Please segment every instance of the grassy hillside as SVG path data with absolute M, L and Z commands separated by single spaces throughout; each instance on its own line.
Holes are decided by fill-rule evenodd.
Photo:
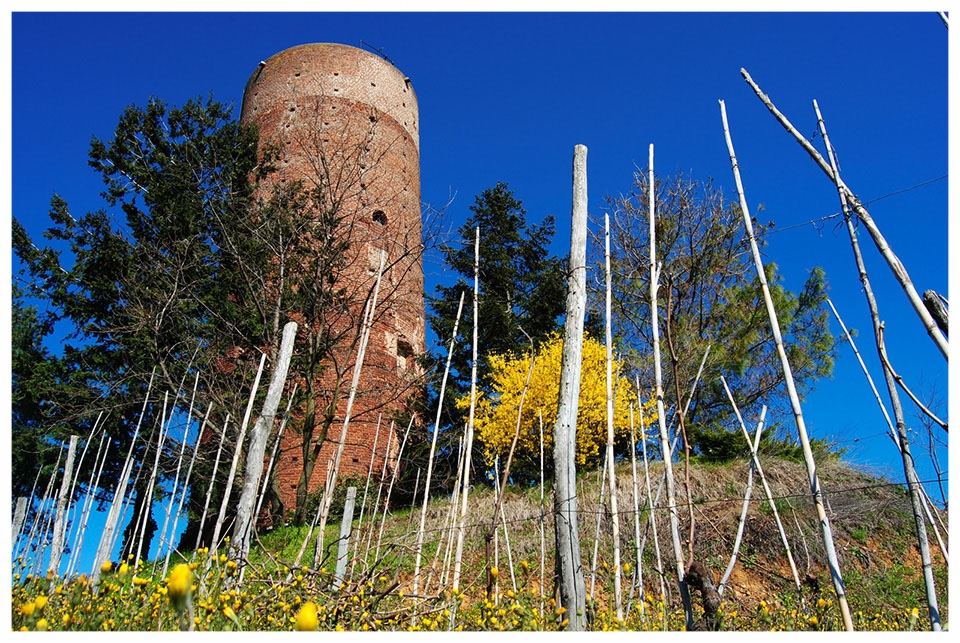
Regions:
M 195 629 L 290 630 L 304 602 L 316 603 L 319 629 L 376 630 L 422 629 L 429 630 L 551 630 L 563 627 L 565 616 L 552 599 L 553 531 L 551 493 L 546 489 L 545 511 L 541 514 L 539 486 L 507 489 L 501 526 L 488 542 L 496 497 L 487 486 L 471 490 L 459 592 L 452 591 L 452 563 L 455 541 L 449 528 L 450 498 L 430 502 L 417 593 L 413 595 L 414 561 L 420 510 L 398 509 L 369 528 L 373 490 L 365 508 L 364 523 L 355 520 L 346 580 L 337 590 L 333 588 L 339 525 L 329 524 L 324 540 L 326 553 L 317 568 L 312 567 L 314 533 L 300 567 L 292 565 L 307 535 L 306 528 L 283 527 L 260 535 L 240 584 L 236 565 L 214 554 L 209 571 L 195 562 L 193 599 Z M 757 479 L 746 520 L 739 558 L 721 601 L 722 630 L 843 629 L 803 466 L 794 462 L 769 459 L 763 468 L 786 531 L 803 587 L 798 594 L 771 508 Z M 820 475 L 856 629 L 880 631 L 929 628 L 920 563 L 908 498 L 901 487 L 867 476 L 835 461 L 820 464 Z M 599 505 L 601 472 L 588 470 L 580 476 L 580 537 L 592 629 L 678 630 L 684 627 L 666 511 L 657 511 L 656 529 L 668 596 L 661 597 L 653 535 L 645 509 L 640 512 L 642 596 L 638 585 L 631 468 L 628 463 L 617 468 L 625 617 L 617 622 L 613 602 L 613 545 L 609 504 Z M 14 588 L 13 626 L 35 629 L 45 610 L 44 626 L 53 629 L 176 629 L 179 621 L 162 579 L 151 578 L 152 565 L 120 574 L 115 567 L 95 591 L 78 579 L 61 587 L 44 579 L 22 579 Z M 730 559 L 746 486 L 748 463 L 739 461 L 722 465 L 693 464 L 689 474 L 694 522 L 693 553 L 718 583 Z M 683 464 L 675 467 L 682 546 L 686 558 L 690 510 L 685 489 Z M 947 569 L 931 534 L 941 615 L 947 621 Z M 650 472 L 655 495 L 661 468 L 653 465 Z M 694 593 L 695 618 L 702 613 L 699 596 Z M 50 600 L 38 611 L 36 597 L 42 594 Z M 541 524 L 544 532 L 544 556 L 541 560 Z M 354 516 L 360 515 L 361 488 Z

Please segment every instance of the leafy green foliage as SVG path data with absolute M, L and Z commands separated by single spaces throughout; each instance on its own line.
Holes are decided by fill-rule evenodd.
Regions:
M 724 458 L 741 449 L 715 437 L 736 427 L 733 411 L 719 378 L 724 376 L 744 417 L 756 416 L 762 403 L 776 410 L 788 409 L 788 397 L 781 392 L 783 376 L 738 205 L 725 202 L 722 193 L 711 185 L 678 176 L 657 181 L 656 258 L 661 267 L 658 295 L 665 406 L 674 410 L 685 404 L 704 356 L 708 355 L 686 418 L 692 451 Z M 653 386 L 652 328 L 649 296 L 650 244 L 646 176 L 638 173 L 633 191 L 611 201 L 614 320 L 623 352 L 645 387 Z M 830 333 L 825 303 L 827 284 L 823 271 L 815 267 L 798 295 L 786 289 L 774 263 L 765 264 L 766 275 L 791 367 L 801 397 L 820 378 L 831 375 L 835 353 L 835 339 Z M 761 241 L 768 227 L 753 222 Z M 734 444 L 741 440 L 738 428 L 730 439 Z

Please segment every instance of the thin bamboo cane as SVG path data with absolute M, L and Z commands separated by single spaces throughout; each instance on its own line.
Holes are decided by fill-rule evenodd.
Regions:
M 392 438 L 394 434 L 394 421 L 391 421 L 382 465 L 381 473 L 379 477 L 377 496 L 368 522 L 367 535 L 367 540 L 364 550 L 364 566 L 369 569 L 369 554 L 371 550 L 372 537 L 376 523 L 376 518 L 379 508 L 386 477 L 387 465 L 391 451 Z
M 171 539 L 176 535 L 180 517 L 189 489 L 190 481 L 199 448 L 214 405 L 210 402 L 206 413 L 199 429 L 197 437 L 191 457 L 184 479 L 179 501 L 171 530 Z M 166 554 L 162 571 L 161 576 L 165 578 L 168 570 L 170 557 L 175 548 L 169 547 Z
M 398 453 L 397 463 L 393 470 L 384 505 L 384 509 L 382 513 L 374 559 L 378 561 L 386 517 L 389 510 L 392 492 L 402 460 L 403 451 L 413 423 L 413 417 L 411 417 Z
M 436 419 L 428 458 L 428 462 L 419 527 L 417 534 L 413 587 L 413 593 L 417 594 L 419 586 L 420 567 L 427 510 L 429 500 L 434 460 L 442 413 L 445 391 L 463 307 L 465 292 L 461 292 L 457 314 L 449 346 L 447 359 L 438 400 Z
M 252 411 L 267 355 L 262 352 L 257 373 L 253 383 L 236 443 L 230 469 L 227 478 L 220 509 L 215 526 L 210 548 L 212 556 L 207 559 L 205 570 L 209 570 L 212 560 L 216 559 L 216 554 L 220 544 L 220 535 L 226 516 L 229 500 L 234 483 L 237 469 Z
M 199 381 L 199 370 L 195 374 L 195 383 L 192 392 L 184 432 L 181 441 L 181 446 L 174 477 L 173 485 L 160 534 L 158 549 L 158 557 L 154 564 L 154 573 L 156 572 L 159 556 L 170 552 L 170 544 L 166 536 L 172 513 L 173 505 L 176 498 L 181 468 L 186 448 L 188 430 L 192 421 L 195 399 Z M 163 577 L 166 573 L 166 566 L 163 567 Z M 164 561 L 168 560 L 168 556 L 164 555 Z M 166 552 L 163 551 L 166 546 Z M 173 536 L 171 533 L 171 541 Z
M 462 435 L 458 442 L 458 454 L 457 468 L 458 474 L 454 484 L 454 487 L 450 502 L 446 551 L 445 549 L 442 571 L 439 580 L 440 586 L 445 586 L 450 575 L 450 566 L 452 562 L 453 550 L 457 529 L 457 522 L 459 505 L 458 502 L 461 483 L 460 476 L 462 472 L 464 453 L 463 446 L 464 438 Z
M 469 495 L 471 462 L 476 402 L 476 391 L 478 348 L 479 275 L 479 265 L 480 227 L 477 226 L 475 236 L 473 312 L 472 356 L 470 402 L 468 417 L 468 421 L 465 432 L 465 457 L 463 467 L 461 498 L 461 508 L 457 528 L 457 543 L 452 586 L 453 590 L 459 590 L 465 532 L 465 525 Z M 451 612 L 451 620 L 456 615 Z
M 82 508 L 79 502 L 69 504 L 66 516 L 66 525 L 65 542 L 69 543 L 72 536 L 75 541 L 79 531 L 79 527 L 78 514 L 82 513 Z M 85 440 L 83 449 L 76 465 L 76 469 L 78 473 L 82 470 L 85 457 L 96 433 L 99 424 L 103 416 L 103 411 L 101 411 L 96 419 L 87 439 Z M 74 476 L 68 498 L 72 500 L 76 495 L 77 487 L 80 482 L 80 476 Z M 69 575 L 69 571 L 76 552 L 72 549 L 67 561 L 67 573 L 64 575 Z M 91 479 L 93 475 L 93 471 L 91 471 Z M 73 517 L 71 520 L 71 513 Z
M 640 539 L 640 526 L 639 489 L 636 458 L 636 439 L 633 404 L 631 403 L 629 409 L 629 416 L 631 435 L 631 467 L 633 498 L 634 532 L 636 563 L 634 576 L 636 580 L 632 585 L 630 594 L 631 600 L 634 588 L 638 590 L 638 601 L 640 613 L 642 617 L 645 611 L 642 569 L 642 553 Z M 629 618 L 629 606 L 625 615 Z
M 650 262 L 650 286 L 651 318 L 658 418 L 665 471 L 668 508 L 678 584 L 684 609 L 686 626 L 689 631 L 693 624 L 692 608 L 687 587 L 684 580 L 685 572 L 679 529 L 672 462 L 672 457 L 667 457 L 671 452 L 665 421 L 660 350 L 657 293 L 659 286 L 659 267 L 656 260 L 655 203 L 654 174 L 654 147 L 652 143 L 649 147 L 649 178 L 648 182 L 649 196 Z
M 798 593 L 802 591 L 801 583 L 790 545 L 784 528 L 771 490 L 764 475 L 756 449 L 751 446 L 751 462 L 761 481 L 784 547 Z M 729 400 L 734 411 L 748 446 L 752 444 L 751 440 L 737 405 L 723 376 L 721 374 L 720 379 Z
M 80 525 L 74 540 L 73 551 L 71 555 L 66 574 L 67 578 L 72 576 L 76 569 L 83 547 L 86 530 L 95 495 L 94 490 L 99 488 L 100 479 L 109 451 L 110 444 L 107 440 L 107 435 L 105 430 L 101 435 L 100 442 L 88 484 L 83 507 L 80 518 Z
M 948 359 L 948 343 L 915 288 L 905 267 L 891 248 L 871 216 L 856 196 L 840 178 L 839 174 L 793 126 L 789 121 L 774 105 L 768 96 L 764 94 L 745 69 L 741 69 L 741 74 L 767 108 L 784 127 L 808 153 L 837 187 L 868 231 L 875 244 L 887 263 L 930 336 L 945 358 Z
M 725 586 L 731 575 L 737 559 L 746 521 L 749 506 L 754 486 L 754 474 L 756 467 L 752 457 L 751 458 L 743 504 L 738 523 L 738 528 L 729 563 L 721 580 L 717 587 L 717 592 L 722 596 Z M 760 420 L 758 424 L 751 452 L 756 453 L 759 445 L 767 407 L 763 405 Z
M 126 494 L 127 485 L 132 467 L 133 451 L 138 436 L 149 399 L 156 371 L 154 366 L 148 385 L 139 417 L 121 473 L 101 536 L 97 553 L 94 558 L 91 574 L 92 585 L 96 586 L 99 580 L 101 566 L 104 561 L 108 560 L 112 547 L 114 534 L 117 526 L 117 522 Z
M 208 511 L 214 487 L 228 425 L 230 416 L 227 412 L 221 432 L 219 443 L 208 487 L 205 496 L 205 500 L 193 553 L 190 560 L 193 561 L 199 548 Z
M 611 461 L 607 458 L 604 459 L 601 476 L 601 485 L 598 503 L 598 508 L 596 518 L 596 525 L 591 563 L 590 588 L 588 598 L 591 601 L 596 601 L 595 587 L 601 523 L 603 512 L 604 497 L 607 481 L 607 471 Z
M 873 380 L 869 373 L 852 337 L 831 300 L 827 297 L 827 301 L 858 360 L 881 410 L 890 431 L 890 436 L 899 452 L 900 448 L 899 436 L 882 400 Z M 935 518 L 930 508 L 930 500 L 922 484 L 919 488 L 925 513 L 933 528 L 941 553 L 949 566 L 948 549 L 943 539 Z
M 832 578 L 845 627 L 849 631 L 853 631 L 853 626 L 843 581 L 836 552 L 829 520 L 823 506 L 823 497 L 818 475 L 790 365 L 784 348 L 776 313 L 767 283 L 763 264 L 754 234 L 728 124 L 724 102 L 720 100 L 723 127 L 739 197 L 740 205 L 746 231 L 750 244 L 770 323 L 771 331 L 776 344 L 786 385 L 797 427 L 804 456 L 812 496 L 817 509 Z
M 364 517 L 368 491 L 373 471 L 379 438 L 379 434 L 382 421 L 382 412 L 378 417 L 375 433 L 374 443 L 371 452 L 370 461 L 363 491 L 359 516 L 357 522 L 357 537 L 353 538 L 354 544 L 348 579 L 352 581 L 357 561 L 359 557 L 359 549 L 363 539 L 363 534 Z
M 544 482 L 544 455 L 543 422 L 542 409 L 538 409 L 539 425 L 540 482 L 540 513 L 539 520 L 540 542 L 540 572 L 539 595 L 539 615 L 543 617 L 544 599 L 544 587 L 546 583 L 545 574 L 545 505 Z
M 535 348 L 533 340 L 522 327 L 517 326 L 526 337 L 530 344 L 530 361 L 524 385 L 522 389 L 517 411 L 517 419 L 514 435 L 512 439 L 505 469 L 501 480 L 495 466 L 495 487 L 497 496 L 491 528 L 488 532 L 485 539 L 488 548 L 491 532 L 496 535 L 496 523 L 498 510 L 503 520 L 503 527 L 505 535 L 507 534 L 507 527 L 502 505 L 505 491 L 509 478 L 510 470 L 521 428 L 523 408 L 530 384 L 535 363 Z M 506 536 L 508 557 L 510 561 L 511 576 L 515 592 L 516 585 L 509 545 L 509 536 Z M 490 572 L 488 563 L 487 573 L 488 577 L 487 581 L 488 595 L 490 587 Z M 495 464 L 499 465 L 499 454 Z M 487 559 L 489 562 L 489 552 L 487 552 Z
M 333 462 L 333 467 L 330 481 L 324 490 L 316 547 L 314 555 L 314 567 L 317 567 L 320 558 L 326 524 L 333 499 L 335 487 L 357 391 L 376 310 L 377 301 L 387 256 L 387 252 L 381 249 L 379 266 L 373 292 L 364 322 L 351 384 L 336 453 Z
M 613 374 L 612 335 L 612 275 L 610 257 L 609 213 L 605 213 L 605 262 L 606 284 L 606 316 L 605 332 L 606 338 L 606 386 L 607 458 L 610 464 L 608 470 L 610 489 L 610 504 L 612 520 L 614 590 L 616 617 L 619 622 L 623 620 L 622 592 L 620 570 L 619 519 L 617 489 L 614 455 L 614 397 Z
M 664 607 L 662 613 L 665 617 L 666 603 L 668 596 L 665 580 L 665 571 L 662 559 L 657 530 L 655 507 L 651 486 L 646 443 L 647 438 L 642 404 L 638 408 L 638 414 L 640 419 L 642 451 L 648 514 L 648 523 L 651 528 L 654 545 L 655 557 L 657 566 L 656 571 L 660 586 L 661 597 Z M 637 378 L 637 390 L 640 391 L 639 378 Z M 643 549 L 643 543 L 639 548 Z
M 140 564 L 142 554 L 149 557 L 149 551 L 142 552 L 146 533 L 146 527 L 149 522 L 152 512 L 152 503 L 161 453 L 169 428 L 172 424 L 175 406 L 172 406 L 166 430 L 162 421 L 160 427 L 154 462 L 148 482 L 146 491 L 147 497 L 142 506 L 139 536 L 134 560 L 136 565 Z M 161 419 L 165 417 L 168 404 L 168 396 L 165 392 L 163 412 Z
M 849 214 L 850 198 L 844 190 L 837 164 L 818 105 L 815 100 L 813 104 L 831 164 L 831 168 L 840 198 L 858 269 L 871 314 L 878 351 L 880 355 L 896 422 L 898 440 L 904 472 L 910 494 L 917 538 L 921 556 L 930 623 L 932 631 L 938 631 L 942 629 L 928 540 L 921 505 L 920 483 L 914 468 L 898 393 L 896 387 L 892 370 L 884 359 L 883 342 L 883 324 L 880 320 L 877 306 L 866 270 L 859 252 L 859 246 L 856 233 Z

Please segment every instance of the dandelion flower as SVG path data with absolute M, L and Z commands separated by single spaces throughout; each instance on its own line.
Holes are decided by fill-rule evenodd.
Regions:
M 36 603 L 33 601 L 31 601 L 21 606 L 21 612 L 24 616 L 28 616 L 28 617 L 32 615 L 36 608 Z
M 192 581 L 192 572 L 188 564 L 182 563 L 174 567 L 166 581 L 166 586 L 167 594 L 172 602 L 178 609 L 182 609 L 190 593 Z
M 318 620 L 317 605 L 312 602 L 307 602 L 302 605 L 296 617 L 296 631 L 315 631 L 318 626 Z
M 36 629 L 39 631 L 47 631 L 48 627 L 48 623 L 45 618 L 41 618 L 36 624 Z
M 111 561 L 107 560 L 102 563 L 101 568 L 101 573 L 105 574 L 109 574 L 112 569 L 113 565 Z
M 498 568 L 496 567 L 491 567 L 490 572 L 491 577 L 495 579 L 498 577 Z
M 43 610 L 48 600 L 46 596 L 41 595 L 36 597 L 35 602 L 36 608 L 39 610 Z

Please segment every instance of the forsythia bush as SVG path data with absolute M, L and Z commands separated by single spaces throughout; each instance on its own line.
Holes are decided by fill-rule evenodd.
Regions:
M 489 465 L 493 463 L 498 454 L 505 459 L 517 427 L 517 413 L 530 365 L 530 354 L 519 357 L 495 354 L 490 358 L 492 386 L 491 395 L 478 394 L 475 419 L 476 437 L 483 445 Z M 539 461 L 541 413 L 542 420 L 545 460 L 550 461 L 553 443 L 552 434 L 557 415 L 563 342 L 560 334 L 554 334 L 540 345 L 536 353 L 529 388 L 524 400 L 515 460 Z M 584 339 L 576 441 L 576 461 L 581 465 L 603 453 L 607 440 L 606 409 L 606 353 L 604 344 L 586 335 Z M 620 375 L 619 363 L 614 362 L 614 422 L 616 439 L 630 440 L 630 406 L 634 405 L 635 427 L 638 437 L 641 431 L 640 417 L 636 410 L 637 396 L 630 381 Z M 651 399 L 643 405 L 643 420 L 645 426 L 656 420 L 655 401 Z M 469 408 L 469 395 L 457 399 L 458 408 Z

